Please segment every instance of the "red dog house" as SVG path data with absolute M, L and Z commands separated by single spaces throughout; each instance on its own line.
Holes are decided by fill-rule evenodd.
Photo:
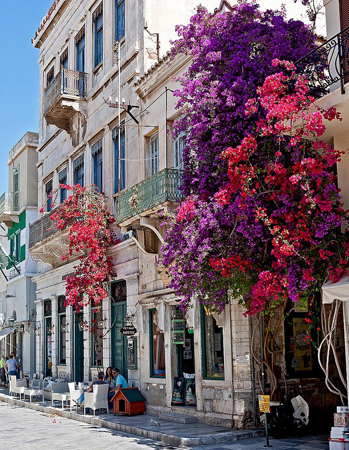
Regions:
M 119 389 L 115 394 L 111 400 L 113 403 L 113 407 L 114 415 L 118 413 L 126 414 L 130 415 L 135 414 L 140 414 L 145 412 L 146 408 L 145 402 L 146 400 L 142 394 L 136 386 L 131 388 L 127 388 Z

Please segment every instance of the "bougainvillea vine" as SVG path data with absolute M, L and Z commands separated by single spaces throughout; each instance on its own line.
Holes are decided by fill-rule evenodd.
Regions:
M 269 311 L 288 300 L 294 301 L 319 289 L 326 278 L 335 281 L 347 273 L 349 252 L 348 235 L 340 232 L 347 219 L 336 184 L 335 166 L 341 155 L 320 138 L 325 131 L 325 120 L 341 120 L 335 109 L 323 110 L 314 105 L 316 92 L 310 90 L 307 79 L 298 72 L 292 60 L 307 50 L 302 41 L 297 38 L 297 56 L 289 47 L 277 46 L 281 29 L 290 35 L 288 41 L 293 41 L 292 32 L 296 29 L 305 35 L 308 29 L 304 26 L 286 23 L 283 17 L 271 12 L 260 13 L 254 5 L 242 4 L 234 12 L 218 18 L 200 10 L 188 26 L 179 30 L 182 37 L 176 47 L 177 53 L 186 50 L 194 55 L 191 67 L 182 79 L 179 106 L 189 103 L 188 109 L 176 129 L 188 128 L 187 146 L 184 159 L 187 164 L 184 185 L 187 198 L 169 224 L 161 262 L 172 273 L 172 287 L 182 296 L 182 307 L 186 309 L 194 297 L 218 312 L 222 310 L 229 294 L 243 303 L 249 315 L 253 315 L 260 311 Z M 232 22 L 245 39 L 230 40 L 224 63 L 218 58 L 207 61 L 202 52 L 224 45 Z M 264 34 L 272 41 L 268 48 L 261 46 L 252 55 L 254 39 Z M 233 61 L 238 54 L 240 59 L 228 72 L 226 61 Z M 256 77 L 248 70 L 252 60 L 255 65 Z M 291 57 L 284 61 L 279 56 L 288 52 Z M 240 82 L 247 70 L 248 83 Z M 241 45 L 246 45 L 250 52 L 241 52 Z M 219 44 L 216 39 L 217 29 L 221 29 Z M 261 72 L 264 77 L 258 85 Z M 226 90 L 222 91 L 223 82 Z
M 60 185 L 60 189 L 66 189 L 70 194 L 66 200 L 56 208 L 50 217 L 58 230 L 67 230 L 68 238 L 68 252 L 61 257 L 62 261 L 77 258 L 78 262 L 74 268 L 74 273 L 66 278 L 66 305 L 73 305 L 79 309 L 85 304 L 90 302 L 93 306 L 99 305 L 102 299 L 108 297 L 108 292 L 105 288 L 105 284 L 114 276 L 111 259 L 107 254 L 107 249 L 118 242 L 111 227 L 115 220 L 108 210 L 107 198 L 93 186 L 82 187 L 78 184 L 73 186 Z M 58 191 L 51 195 L 54 207 Z

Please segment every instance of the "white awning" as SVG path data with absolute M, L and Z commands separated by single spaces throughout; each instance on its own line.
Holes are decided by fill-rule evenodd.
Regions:
M 5 328 L 0 331 L 0 340 L 4 338 L 12 332 L 15 330 L 12 328 Z
M 342 279 L 335 283 L 329 282 L 325 283 L 322 287 L 322 304 L 329 304 L 333 303 L 333 301 L 337 299 L 341 301 L 345 302 L 349 300 L 349 277 L 347 276 L 342 278 Z

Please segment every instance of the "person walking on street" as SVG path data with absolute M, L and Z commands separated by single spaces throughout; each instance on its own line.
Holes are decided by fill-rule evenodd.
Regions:
M 7 370 L 8 375 L 16 375 L 17 380 L 19 378 L 19 374 L 17 370 L 17 369 L 19 366 L 18 362 L 14 359 L 13 354 L 10 354 L 10 355 L 9 359 L 5 362 L 5 366 Z
M 6 381 L 5 366 L 5 359 L 3 355 L 0 360 L 0 382 L 2 385 L 6 385 Z

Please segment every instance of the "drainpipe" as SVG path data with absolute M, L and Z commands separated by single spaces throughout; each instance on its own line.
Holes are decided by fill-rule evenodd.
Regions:
M 234 372 L 233 357 L 232 360 L 232 427 L 234 427 L 234 421 L 235 403 L 235 398 L 234 379 Z M 233 355 L 233 345 L 234 343 L 232 326 L 233 322 L 233 312 L 232 303 L 230 300 L 229 304 L 230 312 L 230 323 L 231 343 L 231 347 L 232 357 Z
M 263 333 L 263 316 L 261 316 L 260 323 L 260 333 L 261 351 L 261 361 L 263 361 L 264 361 L 264 347 L 263 342 L 264 344 Z M 264 396 L 265 388 L 265 380 L 264 363 L 262 362 L 261 367 L 261 372 L 262 390 L 262 392 Z

